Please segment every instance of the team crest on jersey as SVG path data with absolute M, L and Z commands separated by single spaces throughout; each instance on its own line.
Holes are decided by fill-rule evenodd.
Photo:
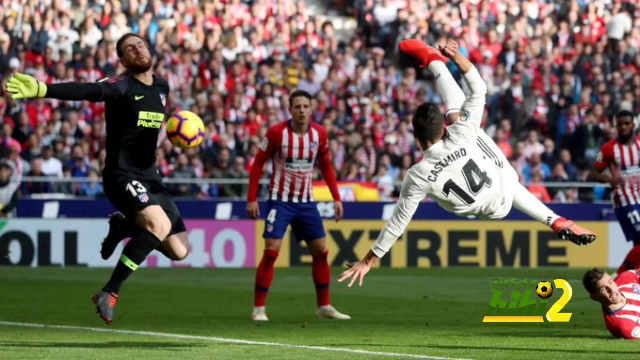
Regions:
M 145 203 L 149 201 L 149 195 L 148 197 L 147 193 L 141 193 L 143 194 L 139 194 L 138 197 L 139 201 Z
M 262 151 L 266 151 L 268 147 L 268 139 L 269 138 L 265 137 L 262 142 L 260 148 Z
M 597 154 L 596 161 L 601 163 L 603 160 L 603 156 L 602 151 L 599 151 Z
M 468 120 L 469 116 L 469 115 L 466 111 L 462 111 L 459 118 L 461 122 L 466 122 Z
M 632 287 L 633 292 L 636 293 L 640 294 L 640 285 L 636 284 L 633 284 Z
M 310 149 L 311 151 L 315 151 L 317 149 L 318 143 L 319 142 L 314 141 L 310 143 Z
M 162 104 L 164 105 L 162 106 L 166 106 L 166 94 L 162 93 L 159 94 Z

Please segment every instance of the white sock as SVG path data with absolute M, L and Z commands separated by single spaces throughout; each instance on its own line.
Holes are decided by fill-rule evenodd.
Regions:
M 533 195 L 520 183 L 516 183 L 513 197 L 513 206 L 520 211 L 526 214 L 532 218 L 539 221 L 545 225 L 550 226 L 560 217 L 556 214 L 537 198 Z
M 260 307 L 255 307 L 254 305 L 253 311 L 255 312 L 260 310 L 264 311 L 265 309 L 265 307 L 264 306 Z
M 441 61 L 432 61 L 427 68 L 434 74 L 438 88 L 446 107 L 446 115 L 459 112 L 466 98 L 464 93 L 447 68 L 445 64 Z
M 327 305 L 323 306 L 319 306 L 318 309 L 330 309 L 331 307 L 331 305 Z

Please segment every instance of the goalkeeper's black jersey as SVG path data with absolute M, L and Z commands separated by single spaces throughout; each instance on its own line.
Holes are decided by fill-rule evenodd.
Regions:
M 105 101 L 106 109 L 106 162 L 105 173 L 110 174 L 132 173 L 141 174 L 148 174 L 150 170 L 155 173 L 155 154 L 160 128 L 166 117 L 165 110 L 166 101 L 169 91 L 169 86 L 167 80 L 155 75 L 152 86 L 148 86 L 126 73 L 119 76 L 102 79 L 98 83 L 102 89 L 102 96 L 100 101 Z

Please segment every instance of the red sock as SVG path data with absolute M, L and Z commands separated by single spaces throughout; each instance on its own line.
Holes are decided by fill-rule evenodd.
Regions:
M 317 254 L 312 256 L 313 260 L 312 265 L 312 277 L 316 287 L 317 303 L 318 306 L 325 306 L 330 304 L 329 297 L 330 271 L 327 259 L 328 250 L 323 253 Z
M 278 256 L 278 252 L 274 250 L 264 250 L 262 259 L 257 269 L 256 275 L 254 297 L 254 307 L 260 307 L 264 306 L 268 291 L 272 281 L 274 264 Z

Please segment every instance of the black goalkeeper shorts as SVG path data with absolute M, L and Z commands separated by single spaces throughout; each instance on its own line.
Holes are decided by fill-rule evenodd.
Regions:
M 132 220 L 136 217 L 137 213 L 152 205 L 158 205 L 162 208 L 169 219 L 172 225 L 169 235 L 173 235 L 186 231 L 186 227 L 178 209 L 158 174 L 154 173 L 143 175 L 132 173 L 124 173 L 120 174 L 104 174 L 103 180 L 104 190 L 107 197 L 111 204 L 128 218 Z

